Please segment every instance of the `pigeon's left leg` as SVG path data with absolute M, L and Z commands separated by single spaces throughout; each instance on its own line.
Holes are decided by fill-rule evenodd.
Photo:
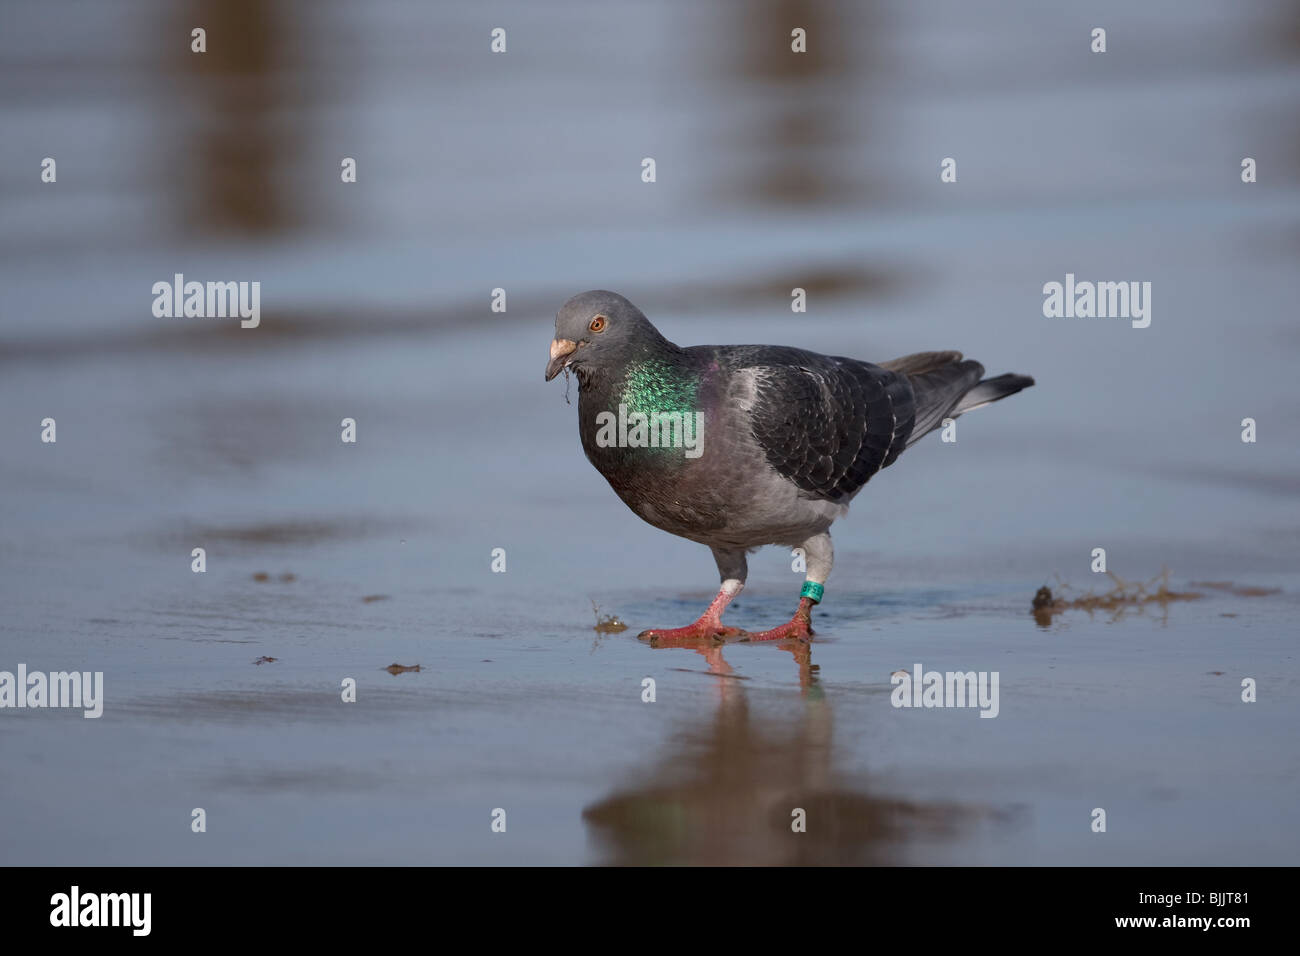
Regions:
M 722 581 L 720 591 L 701 617 L 694 623 L 685 627 L 672 629 L 654 629 L 641 632 L 639 638 L 658 646 L 676 643 L 697 643 L 703 640 L 724 639 L 728 637 L 741 637 L 745 635 L 745 631 L 725 626 L 721 622 L 722 613 L 735 596 L 742 590 L 747 576 L 747 562 L 744 550 L 732 551 L 713 548 L 713 553 Z
M 749 634 L 748 641 L 763 641 L 789 639 L 807 639 L 813 635 L 811 624 L 811 607 L 820 602 L 824 589 L 824 585 L 833 564 L 833 547 L 829 533 L 823 532 L 806 540 L 801 546 L 805 553 L 806 569 L 806 579 L 802 588 L 799 605 L 791 621 L 772 630 Z

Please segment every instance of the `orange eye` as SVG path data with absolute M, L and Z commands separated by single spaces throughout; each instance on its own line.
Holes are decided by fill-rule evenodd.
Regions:
M 589 327 L 590 331 L 596 333 L 602 332 L 605 328 L 607 323 L 606 317 L 602 315 L 596 315 L 590 322 Z

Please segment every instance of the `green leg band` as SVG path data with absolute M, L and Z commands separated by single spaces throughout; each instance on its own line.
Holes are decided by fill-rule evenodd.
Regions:
M 820 603 L 824 593 L 824 585 L 811 581 L 805 581 L 801 590 L 801 597 L 808 597 L 815 603 Z

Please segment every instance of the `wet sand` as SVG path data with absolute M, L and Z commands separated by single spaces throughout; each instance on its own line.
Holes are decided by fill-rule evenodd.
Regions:
M 12 188 L 0 337 L 0 669 L 103 670 L 107 697 L 102 719 L 55 711 L 3 712 L 0 727 L 1 860 L 15 864 L 525 863 L 1295 864 L 1300 841 L 1296 620 L 1298 583 L 1295 261 L 1300 194 L 1292 135 L 1300 77 L 1292 50 L 1270 46 L 1279 6 L 1220 30 L 1213 63 L 1185 67 L 1170 50 L 1202 50 L 1215 16 L 1188 15 L 1174 28 L 1106 11 L 1156 56 L 1116 55 L 1103 78 L 1046 42 L 1040 24 L 1007 35 L 1033 51 L 1015 74 L 949 41 L 979 26 L 940 4 L 933 20 L 888 3 L 844 34 L 878 44 L 872 64 L 830 53 L 806 74 L 755 76 L 754 50 L 713 66 L 668 42 L 682 32 L 646 12 L 598 22 L 636 50 L 599 90 L 559 57 L 568 24 L 523 19 L 509 76 L 455 52 L 467 98 L 429 105 L 416 47 L 356 45 L 375 88 L 306 105 L 293 167 L 322 155 L 326 178 L 367 129 L 362 191 L 346 195 L 295 178 L 283 222 L 230 222 L 231 239 L 115 214 L 121 194 L 168 204 L 129 163 L 140 142 L 106 130 L 94 182 L 62 163 L 57 196 Z M 838 558 L 810 647 L 648 648 L 636 632 L 691 621 L 712 595 L 717 575 L 707 549 L 654 531 L 626 510 L 582 456 L 563 382 L 541 383 L 554 310 L 568 294 L 594 285 L 624 291 L 676 342 L 778 342 L 878 361 L 925 348 L 960 348 L 990 369 L 1034 374 L 1034 389 L 961 420 L 955 445 L 932 436 L 872 480 L 834 531 Z M 175 273 L 259 279 L 266 290 L 259 330 L 151 318 L 149 283 Z M 1172 586 L 1204 597 L 1120 614 L 1067 611 L 1040 627 L 1029 606 L 1040 585 L 1105 588 L 1089 566 L 1096 546 L 1126 579 L 1170 570 Z M 1065 276 L 1153 281 L 1153 324 L 1043 318 L 1041 286 Z M 1000 672 L 1000 712 L 894 709 L 889 675 L 919 663 L 927 669 Z M 800 585 L 787 554 L 766 549 L 728 622 L 757 630 L 789 617 Z M 70 132 L 85 91 L 75 86 L 20 128 L 27 139 L 85 148 Z M 590 122 L 629 136 L 625 170 L 565 144 Z M 427 130 L 388 121 L 420 105 L 464 143 L 464 158 Z M 105 94 L 128 130 L 144 94 L 129 83 Z M 1249 188 L 1235 178 L 1245 141 L 1270 175 Z M 958 154 L 958 192 L 937 190 L 937 157 Z M 661 179 L 648 196 L 636 176 L 647 150 L 660 156 Z M 816 147 L 780 155 L 775 145 L 796 124 Z M 630 625 L 621 633 L 596 633 L 592 602 Z M 810 313 L 789 313 L 791 286 L 810 288 Z M 508 286 L 509 312 L 489 313 L 487 289 Z M 58 419 L 58 443 L 39 443 L 44 417 Z M 1108 833 L 1090 832 L 1092 808 L 1107 808 Z M 356 445 L 338 440 L 343 417 L 358 421 Z M 1252 596 L 1192 582 L 1222 582 L 1271 592 Z M 1259 421 L 1258 443 L 1239 441 L 1245 416 Z M 808 833 L 790 833 L 791 809 L 807 810 Z M 848 115 L 834 112 L 845 88 L 861 91 Z M 208 833 L 190 832 L 192 808 L 207 810 Z M 1240 702 L 1242 678 L 1258 681 L 1258 702 Z M 207 549 L 207 572 L 190 572 L 193 547 Z M 1062 138 L 1075 116 L 1096 137 Z M 789 100 L 823 104 L 803 122 Z M 507 833 L 491 832 L 493 809 L 507 810 Z M 492 549 L 505 548 L 507 572 L 492 573 Z M 380 4 L 371 31 L 402 11 Z

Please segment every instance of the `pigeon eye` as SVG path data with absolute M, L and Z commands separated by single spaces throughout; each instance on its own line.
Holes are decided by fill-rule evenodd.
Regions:
M 596 315 L 591 321 L 589 325 L 590 331 L 596 333 L 602 332 L 605 328 L 608 320 L 602 315 Z

